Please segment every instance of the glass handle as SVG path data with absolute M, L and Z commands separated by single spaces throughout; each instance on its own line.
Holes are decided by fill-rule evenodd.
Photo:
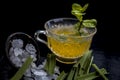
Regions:
M 39 30 L 35 32 L 34 36 L 36 40 L 41 42 L 42 43 L 46 44 L 47 46 L 47 42 L 45 40 L 41 39 L 39 35 L 42 34 L 46 35 L 46 31 L 44 30 Z

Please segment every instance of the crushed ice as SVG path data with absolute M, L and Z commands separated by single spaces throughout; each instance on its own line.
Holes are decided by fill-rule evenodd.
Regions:
M 32 63 L 31 65 L 24 74 L 24 80 L 33 80 L 31 79 L 36 80 L 56 80 L 60 73 L 59 68 L 57 65 L 54 70 L 54 74 L 53 75 L 49 75 L 44 69 L 45 63 L 46 63 L 46 59 L 39 65 L 37 67 L 35 63 Z
M 21 39 L 13 39 L 11 43 L 11 47 L 9 51 L 10 59 L 15 66 L 17 67 L 21 67 L 22 65 L 30 54 L 30 56 L 34 58 L 33 59 L 35 62 L 37 59 L 36 58 L 36 54 L 37 50 L 36 50 L 34 45 L 29 43 L 28 43 L 25 45 L 23 40 Z
M 25 46 L 24 43 L 25 42 L 21 39 L 14 39 L 13 41 L 12 39 L 11 46 L 11 47 L 9 51 L 10 59 L 15 66 L 17 67 L 21 67 L 22 65 L 25 61 L 29 55 L 33 58 L 33 61 L 30 66 L 26 71 L 24 74 L 24 80 L 56 80 L 60 73 L 59 68 L 57 65 L 54 70 L 54 74 L 53 75 L 49 75 L 44 69 L 44 67 L 46 63 L 46 59 L 44 59 L 44 60 L 41 64 L 40 63 L 37 67 L 36 64 L 33 62 L 37 60 L 36 55 L 37 57 L 36 53 L 37 51 L 34 45 L 29 43 L 28 42 Z

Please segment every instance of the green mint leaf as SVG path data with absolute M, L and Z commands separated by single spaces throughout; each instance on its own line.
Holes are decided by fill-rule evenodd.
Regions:
M 82 9 L 82 12 L 86 11 L 87 7 L 88 9 L 89 4 L 88 3 L 84 5 Z
M 90 19 L 88 20 L 83 20 L 82 26 L 83 25 L 85 27 L 92 28 L 96 27 L 97 22 L 96 19 Z
M 85 13 L 81 13 L 81 11 L 76 10 L 72 10 L 72 12 L 71 13 L 77 17 L 77 16 L 81 16 L 86 14 Z
M 72 15 L 76 16 L 79 21 L 82 21 L 83 17 L 84 14 L 85 16 L 85 13 L 83 13 L 83 9 L 81 5 L 76 3 L 73 3 L 72 6 L 72 12 L 71 10 Z
M 71 13 L 74 15 L 78 18 L 78 20 L 82 21 L 83 14 L 84 15 L 86 14 L 84 13 L 86 10 L 88 6 L 88 4 L 86 4 L 82 7 L 80 4 L 74 3 L 73 2 L 72 9 Z
M 74 15 L 79 20 L 79 25 L 78 26 L 77 25 L 75 25 L 75 27 L 77 31 L 76 32 L 78 34 L 79 33 L 81 36 L 83 33 L 84 35 L 88 35 L 88 32 L 86 32 L 86 30 L 84 28 L 95 28 L 97 23 L 96 19 L 86 19 L 86 20 L 83 20 L 83 15 L 85 15 L 86 14 L 85 12 L 89 5 L 88 3 L 86 4 L 83 7 L 80 4 L 74 3 L 72 4 L 72 11 L 71 12 L 72 15 Z M 78 24 L 77 22 L 76 24 Z M 77 26 L 77 27 L 76 27 Z
M 75 10 L 82 11 L 82 6 L 77 3 L 73 3 L 72 6 L 72 10 Z

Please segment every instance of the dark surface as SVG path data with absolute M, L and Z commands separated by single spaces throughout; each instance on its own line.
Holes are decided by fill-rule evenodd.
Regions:
M 94 63 L 100 68 L 105 68 L 108 72 L 110 74 L 106 75 L 109 79 L 110 80 L 120 80 L 120 68 L 119 70 L 120 66 L 120 56 L 114 55 L 109 54 L 111 53 L 106 53 L 110 55 L 105 55 L 105 52 L 101 51 L 98 51 L 94 50 L 93 53 L 94 58 L 93 63 Z M 17 69 L 10 64 L 7 58 L 2 56 L 0 59 L 0 66 L 1 64 L 0 69 L 0 80 L 9 80 L 10 78 L 11 77 L 16 73 Z M 70 69 L 70 65 L 67 65 L 59 63 L 57 64 L 61 67 L 61 71 L 62 69 L 66 70 L 69 70 Z M 104 80 L 102 79 L 95 79 L 98 80 Z
M 7 80 L 8 78 L 9 77 L 13 75 L 13 73 L 17 70 L 12 67 L 11 66 L 5 56 L 6 56 L 5 49 L 5 42 L 8 36 L 13 33 L 16 32 L 24 32 L 32 36 L 33 38 L 35 31 L 42 29 L 44 29 L 44 23 L 48 20 L 52 18 L 63 17 L 75 17 L 70 14 L 72 2 L 73 3 L 76 2 L 81 4 L 83 5 L 86 3 L 90 3 L 89 7 L 87 10 L 86 18 L 96 18 L 98 22 L 97 26 L 96 26 L 98 30 L 97 31 L 96 35 L 94 36 L 91 48 L 95 50 L 95 55 L 94 53 L 95 59 L 94 61 L 98 66 L 103 67 L 104 67 L 111 73 L 107 76 L 111 79 L 109 80 L 120 80 L 120 55 L 120 51 L 119 47 L 120 43 L 119 33 L 120 35 L 119 25 L 119 21 L 120 17 L 119 12 L 119 2 L 116 0 L 110 0 L 105 2 L 105 0 L 75 0 L 77 1 L 71 0 L 40 0 L 40 2 L 32 1 L 25 2 L 19 1 L 1 1 L 1 9 L 0 7 L 1 12 L 0 19 L 1 19 L 0 30 L 0 77 L 1 79 L 0 80 Z M 47 47 L 43 44 L 38 42 L 39 47 L 42 55 L 45 56 L 48 51 L 49 51 Z

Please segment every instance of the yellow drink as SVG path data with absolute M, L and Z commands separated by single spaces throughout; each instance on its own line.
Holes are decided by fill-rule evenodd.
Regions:
M 82 28 L 82 31 L 83 29 L 85 33 L 82 34 L 82 36 L 78 35 L 76 30 L 77 30 L 79 29 L 75 29 L 76 23 L 80 22 L 77 19 L 73 18 L 55 18 L 57 19 L 52 19 L 47 21 L 44 26 L 46 30 L 40 30 L 35 33 L 35 36 L 37 40 L 43 43 L 48 46 L 55 55 L 56 55 L 56 59 L 60 62 L 68 64 L 76 63 L 80 57 L 84 55 L 84 52 L 85 54 L 87 50 L 89 50 L 91 43 L 93 37 L 96 32 L 97 29 L 95 28 Z M 41 34 L 43 34 L 47 36 L 47 41 L 46 41 L 41 38 L 40 37 Z
M 66 36 L 62 38 L 62 37 L 57 38 L 49 36 L 48 37 L 48 45 L 49 47 L 55 54 L 56 55 L 63 58 L 72 59 L 77 58 L 83 55 L 89 48 L 91 43 L 91 39 L 87 39 L 83 37 L 79 36 L 72 36 L 73 33 L 74 35 L 76 31 L 75 30 L 72 26 L 68 26 L 64 27 L 59 27 L 51 29 L 50 28 L 50 32 L 52 32 L 54 34 L 61 36 Z

